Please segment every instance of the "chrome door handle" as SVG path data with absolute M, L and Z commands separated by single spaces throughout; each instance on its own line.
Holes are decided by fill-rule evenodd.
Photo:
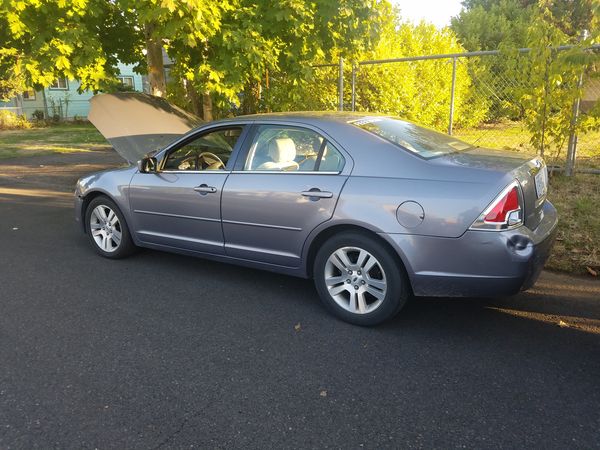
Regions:
M 206 185 L 207 184 L 203 184 L 199 186 L 192 188 L 197 192 L 199 192 L 203 194 L 210 193 L 216 193 L 217 191 L 217 189 L 215 187 Z
M 313 188 L 313 189 L 306 191 L 301 192 L 302 197 L 303 196 L 315 198 L 332 198 L 334 193 L 326 191 L 322 191 L 316 188 Z

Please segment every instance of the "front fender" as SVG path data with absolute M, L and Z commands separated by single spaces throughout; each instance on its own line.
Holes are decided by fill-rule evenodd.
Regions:
M 120 169 L 113 169 L 105 171 L 93 173 L 80 178 L 77 182 L 75 192 L 75 219 L 83 225 L 85 210 L 91 199 L 98 195 L 105 195 L 115 202 L 125 217 L 127 223 L 130 223 L 129 192 L 129 186 L 133 175 L 137 172 L 137 168 L 133 166 Z

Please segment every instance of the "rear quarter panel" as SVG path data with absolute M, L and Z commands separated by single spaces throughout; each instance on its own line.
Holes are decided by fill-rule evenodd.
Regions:
M 497 165 L 484 167 L 446 162 L 444 158 L 424 159 L 401 148 L 380 137 L 349 124 L 334 123 L 325 131 L 338 138 L 339 142 L 351 156 L 355 164 L 340 196 L 332 222 L 363 224 L 376 231 L 386 233 L 400 233 L 447 237 L 458 237 L 462 235 L 503 188 L 513 179 L 511 174 Z M 406 201 L 418 202 L 424 210 L 424 220 L 415 227 L 407 228 L 397 221 L 396 214 L 399 206 Z
M 339 199 L 333 220 L 346 222 L 367 223 L 379 232 L 388 233 L 400 233 L 447 237 L 459 237 L 464 233 L 485 208 L 498 191 L 495 183 L 475 181 L 405 178 L 384 178 L 368 176 L 350 176 Z M 396 213 L 400 205 L 407 201 L 417 202 L 423 208 L 424 217 L 421 223 L 411 228 L 404 227 L 397 219 Z

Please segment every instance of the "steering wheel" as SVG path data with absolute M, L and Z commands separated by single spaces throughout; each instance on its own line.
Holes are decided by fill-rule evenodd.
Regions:
M 198 170 L 212 170 L 225 169 L 225 165 L 219 157 L 213 153 L 209 152 L 201 152 L 197 157 L 197 164 Z

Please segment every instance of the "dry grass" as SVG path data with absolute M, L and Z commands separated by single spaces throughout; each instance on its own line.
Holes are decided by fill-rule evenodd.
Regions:
M 555 174 L 550 181 L 549 199 L 557 208 L 560 220 L 557 241 L 546 267 L 550 269 L 574 273 L 589 274 L 588 267 L 600 274 L 600 175 L 590 175 L 580 174 L 571 178 Z

